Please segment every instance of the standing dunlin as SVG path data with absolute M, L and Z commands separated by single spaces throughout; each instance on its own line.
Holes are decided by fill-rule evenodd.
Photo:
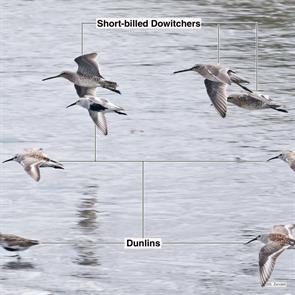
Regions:
M 7 234 L 1 234 L 0 232 L 0 246 L 2 246 L 5 250 L 15 252 L 23 251 L 31 247 L 32 246 L 37 245 L 40 243 L 36 240 L 32 240 L 20 237 L 15 235 Z M 16 256 L 19 258 L 20 258 L 19 252 Z

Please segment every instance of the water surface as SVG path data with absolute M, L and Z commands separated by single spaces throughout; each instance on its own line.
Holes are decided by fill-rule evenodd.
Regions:
M 263 162 L 283 149 L 294 149 L 293 137 L 295 104 L 294 99 L 294 3 L 290 1 L 272 1 L 266 7 L 264 1 L 227 1 L 217 4 L 213 0 L 200 4 L 193 1 L 99 1 L 52 1 L 10 1 L 5 4 L 1 19 L 1 114 L 1 160 L 5 159 L 26 147 L 43 147 L 50 157 L 64 162 L 66 169 L 62 171 L 43 169 L 40 183 L 33 182 L 16 162 L 1 165 L 0 219 L 2 231 L 40 240 L 42 244 L 23 253 L 21 262 L 8 257 L 9 253 L 1 250 L 0 265 L 0 293 L 4 295 L 100 294 L 291 294 L 294 289 L 294 251 L 287 251 L 279 258 L 271 280 L 287 282 L 287 289 L 260 289 L 257 270 L 259 242 L 243 247 L 242 243 L 261 232 L 268 231 L 273 224 L 294 223 L 294 173 L 281 161 Z M 105 77 L 118 82 L 121 96 L 99 89 L 98 94 L 125 108 L 129 116 L 108 115 L 109 135 L 104 137 L 97 133 L 96 160 L 111 161 L 176 160 L 231 161 L 227 163 L 206 162 L 196 163 L 145 163 L 145 236 L 161 237 L 164 243 L 163 250 L 125 251 L 122 244 L 124 237 L 139 237 L 142 232 L 142 202 L 141 163 L 87 163 L 95 158 L 94 126 L 84 109 L 78 108 L 64 108 L 77 99 L 72 85 L 63 79 L 41 82 L 42 78 L 77 68 L 72 59 L 81 53 L 80 22 L 93 22 L 98 17 L 132 17 L 136 16 L 159 17 L 185 16 L 202 17 L 204 24 L 200 31 L 150 30 L 126 31 L 116 30 L 97 30 L 94 25 L 84 25 L 84 52 L 98 52 L 101 71 Z M 252 85 L 287 106 L 289 113 L 285 114 L 270 110 L 251 112 L 230 106 L 226 120 L 221 118 L 210 104 L 201 77 L 191 73 L 172 75 L 173 71 L 189 67 L 197 63 L 217 63 L 217 23 L 221 23 L 220 36 L 220 62 L 237 70 L 240 75 L 250 80 Z M 256 74 L 255 24 L 250 22 L 259 22 L 258 70 Z M 253 163 L 234 163 L 236 157 L 257 162 Z M 172 242 L 201 242 L 201 244 L 176 245 Z M 230 93 L 239 92 L 240 88 L 234 86 L 229 89 Z

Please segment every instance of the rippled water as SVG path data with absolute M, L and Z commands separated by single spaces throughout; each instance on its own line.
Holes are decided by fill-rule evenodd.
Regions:
M 286 289 L 260 288 L 257 274 L 258 253 L 261 246 L 258 242 L 245 247 L 241 244 L 258 233 L 266 231 L 274 224 L 294 223 L 294 173 L 282 161 L 262 162 L 284 149 L 294 149 L 294 70 L 295 62 L 294 39 L 294 1 L 270 1 L 266 7 L 265 1 L 228 1 L 218 4 L 213 1 L 199 4 L 194 1 L 98 1 L 10 1 L 4 4 L 1 16 L 0 76 L 1 80 L 1 161 L 26 147 L 43 147 L 50 157 L 64 162 L 66 170 L 62 171 L 43 169 L 40 183 L 33 182 L 16 163 L 1 164 L 0 218 L 2 231 L 40 240 L 42 244 L 22 253 L 22 260 L 17 261 L 0 249 L 0 293 L 4 295 L 95 294 L 270 294 L 292 294 L 295 282 L 294 251 L 288 250 L 279 258 L 271 280 L 287 282 Z M 106 137 L 97 134 L 97 150 L 95 156 L 94 127 L 85 110 L 80 108 L 66 109 L 67 105 L 77 100 L 72 84 L 60 79 L 41 82 L 42 78 L 77 68 L 72 59 L 81 53 L 80 22 L 93 22 L 98 17 L 141 16 L 159 17 L 186 16 L 202 17 L 204 24 L 201 31 L 151 30 L 126 31 L 114 30 L 97 30 L 92 24 L 84 25 L 84 52 L 97 51 L 102 72 L 105 77 L 119 83 L 122 97 L 99 88 L 98 93 L 127 109 L 128 117 L 109 114 L 108 121 L 110 135 Z M 240 75 L 250 80 L 253 87 L 264 92 L 287 106 L 289 113 L 285 114 L 270 110 L 250 112 L 230 105 L 227 119 L 221 119 L 210 104 L 201 78 L 191 73 L 174 76 L 171 72 L 200 63 L 217 63 L 217 23 L 221 23 L 220 34 L 220 62 L 238 71 Z M 145 167 L 145 236 L 150 237 L 162 237 L 164 244 L 161 250 L 125 251 L 122 244 L 125 237 L 139 237 L 142 232 L 142 171 L 140 162 L 109 162 L 109 161 L 163 160 L 202 161 L 190 163 L 168 163 L 146 162 Z M 258 71 L 256 76 L 255 65 L 255 25 L 248 23 L 258 21 Z M 256 162 L 235 163 L 236 157 Z M 229 91 L 237 92 L 241 91 L 233 86 Z M 96 156 L 100 163 L 90 163 Z M 192 242 L 185 246 L 178 242 Z

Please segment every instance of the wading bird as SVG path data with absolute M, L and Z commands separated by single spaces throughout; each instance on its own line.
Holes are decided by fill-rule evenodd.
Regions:
M 20 259 L 19 251 L 23 251 L 31 247 L 32 246 L 37 245 L 40 243 L 36 240 L 32 240 L 20 237 L 15 235 L 7 234 L 1 234 L 0 232 L 0 246 L 2 246 L 5 250 L 13 252 L 17 252 L 17 254 L 16 256 Z

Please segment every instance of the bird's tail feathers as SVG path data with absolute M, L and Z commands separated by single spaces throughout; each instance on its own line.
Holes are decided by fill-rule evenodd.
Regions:
M 48 162 L 45 162 L 40 165 L 40 167 L 49 167 L 57 169 L 64 169 L 63 165 L 62 164 L 58 162 L 53 160 L 49 160 Z
M 289 239 L 288 243 L 289 243 L 290 246 L 295 246 L 295 240 L 293 239 Z
M 113 111 L 116 113 L 122 115 L 127 115 L 127 113 L 120 111 Z
M 245 86 L 241 84 L 249 84 L 249 81 L 246 80 L 241 78 L 238 76 L 232 71 L 228 71 L 228 75 L 230 76 L 231 82 L 235 83 L 236 84 L 245 90 L 251 93 L 253 93 L 253 91 Z
M 38 245 L 39 243 L 39 241 L 35 240 L 30 240 L 30 243 L 33 245 Z
M 245 90 L 251 93 L 253 93 L 253 91 L 245 86 L 239 83 L 240 82 L 234 82 L 233 80 L 233 82 Z
M 63 169 L 65 168 L 61 165 L 56 165 L 52 166 L 54 169 Z
M 118 86 L 118 84 L 117 83 L 112 81 L 102 80 L 101 83 L 101 87 L 108 89 L 119 94 L 121 94 L 121 92 L 115 88 L 119 87 Z
M 270 108 L 274 109 L 274 110 L 286 113 L 288 113 L 288 111 L 284 109 L 280 108 L 282 107 L 278 105 L 273 105 L 275 106 L 270 106 Z
M 234 73 L 233 71 L 229 70 L 228 72 L 228 76 L 229 75 L 232 82 L 235 83 L 245 84 L 249 84 L 250 82 L 244 79 L 243 79 Z

